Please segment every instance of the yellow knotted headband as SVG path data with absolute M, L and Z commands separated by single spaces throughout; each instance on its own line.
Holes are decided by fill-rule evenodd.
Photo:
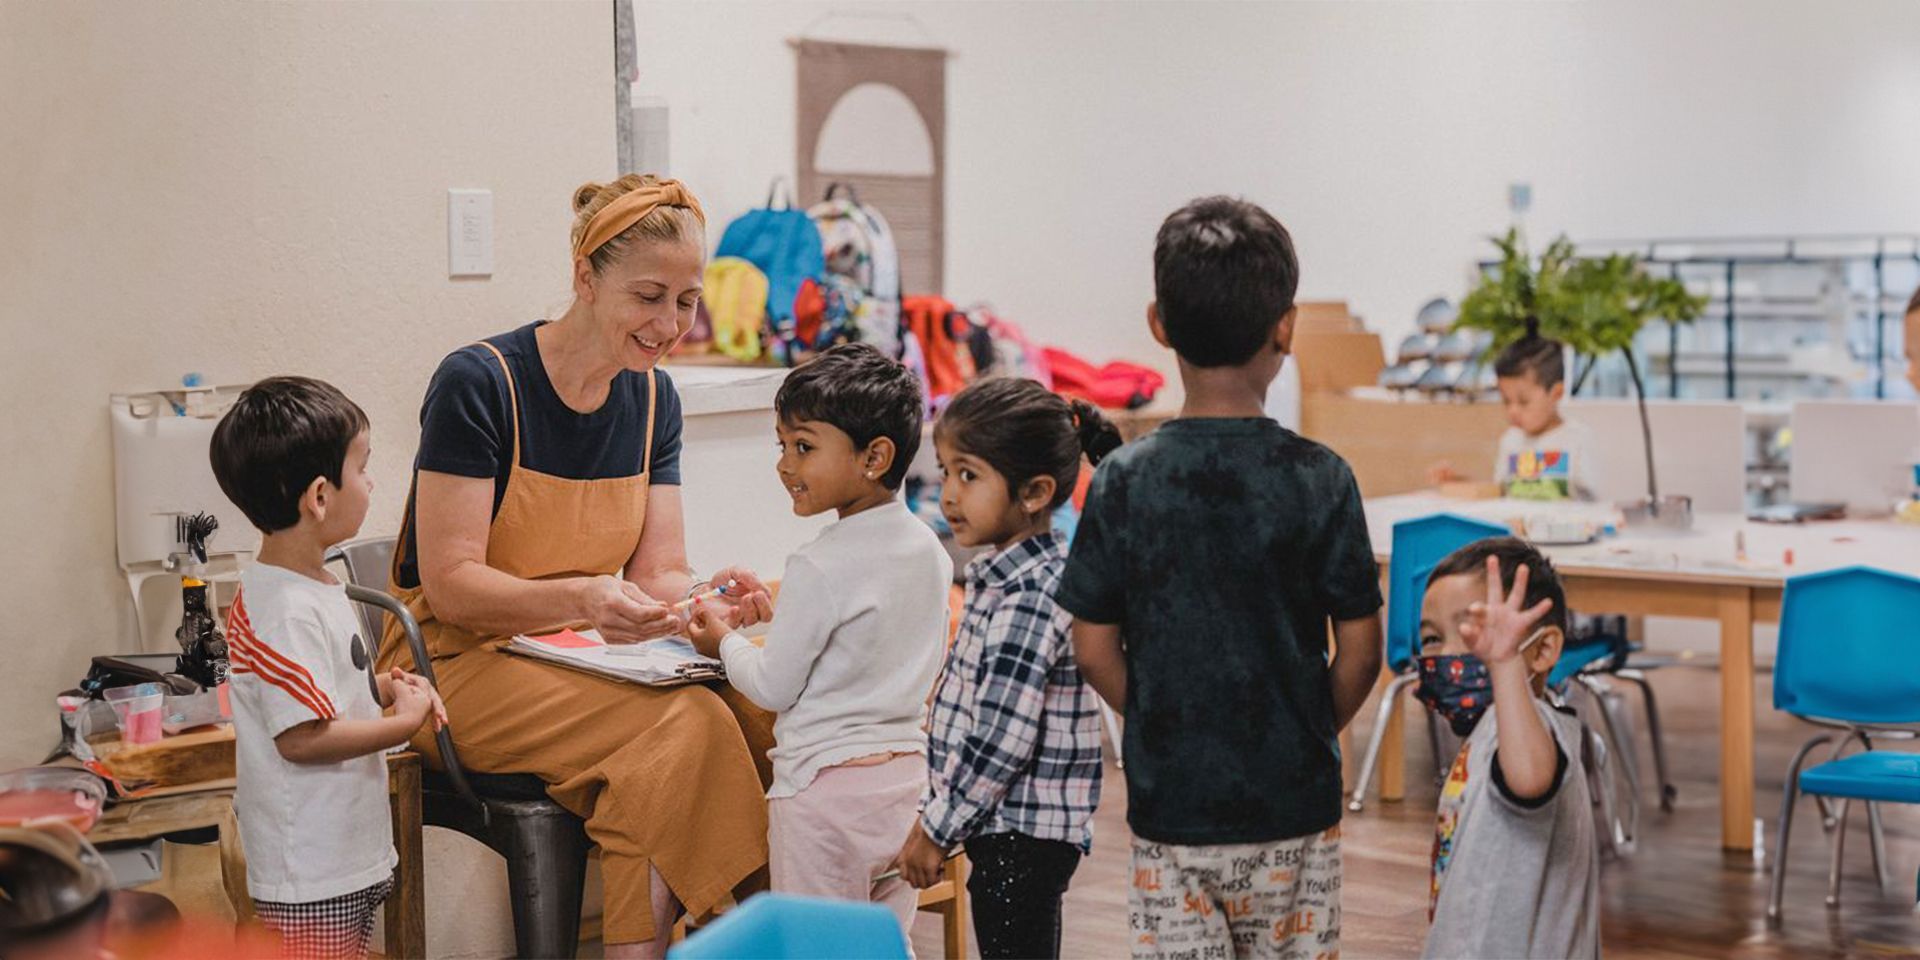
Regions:
M 702 208 L 692 193 L 678 180 L 666 179 L 640 187 L 621 195 L 594 214 L 574 245 L 573 254 L 575 258 L 587 257 L 660 206 L 689 208 L 704 227 L 706 221 Z

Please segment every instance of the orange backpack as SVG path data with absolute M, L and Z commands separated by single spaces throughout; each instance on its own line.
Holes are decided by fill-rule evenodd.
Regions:
M 964 336 L 969 322 L 964 314 L 956 310 L 951 302 L 932 294 L 903 298 L 902 315 L 904 327 L 916 337 L 924 354 L 927 377 L 926 385 L 935 407 L 940 407 L 964 386 L 976 373 L 971 355 L 965 347 Z

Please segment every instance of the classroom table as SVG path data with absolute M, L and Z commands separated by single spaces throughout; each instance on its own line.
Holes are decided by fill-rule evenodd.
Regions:
M 1562 578 L 1570 608 L 1587 611 L 1714 620 L 1720 624 L 1721 750 L 1720 772 L 1722 845 L 1728 850 L 1751 851 L 1754 840 L 1754 623 L 1778 623 L 1784 584 L 1789 577 L 1855 565 L 1871 566 L 1920 577 L 1920 527 L 1883 520 L 1847 520 L 1788 525 L 1757 524 L 1735 514 L 1699 514 L 1688 532 L 1672 532 L 1627 528 L 1587 545 L 1541 547 Z M 1556 505 L 1514 500 L 1462 501 L 1427 492 L 1370 499 L 1364 505 L 1375 553 L 1384 568 L 1391 562 L 1392 527 L 1396 522 L 1441 512 L 1509 524 L 1534 515 L 1597 519 L 1611 515 L 1611 509 L 1589 504 Z M 1404 796 L 1404 760 L 1397 713 L 1381 750 L 1381 797 L 1394 800 Z M 1745 558 L 1735 555 L 1740 540 L 1744 540 Z

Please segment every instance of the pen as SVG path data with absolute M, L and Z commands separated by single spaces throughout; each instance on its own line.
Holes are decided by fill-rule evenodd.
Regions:
M 717 597 L 723 597 L 728 595 L 731 584 L 722 584 L 696 595 L 688 597 L 674 604 L 673 609 L 677 611 L 689 610 L 699 603 Z

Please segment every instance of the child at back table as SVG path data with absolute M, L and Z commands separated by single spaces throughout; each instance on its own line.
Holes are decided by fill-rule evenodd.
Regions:
M 1298 266 L 1289 234 L 1269 213 L 1244 200 L 1210 196 L 1168 216 L 1157 237 L 1149 324 L 1155 339 L 1176 351 L 1187 400 L 1179 418 L 1112 455 L 1097 471 L 1056 601 L 1074 616 L 1073 643 L 1080 669 L 1102 697 L 1124 715 L 1128 819 L 1134 833 L 1130 923 L 1134 956 L 1248 956 L 1312 958 L 1338 953 L 1342 782 L 1336 735 L 1365 700 L 1381 667 L 1380 589 L 1356 482 L 1342 458 L 1263 416 L 1263 400 L 1291 345 Z M 1328 660 L 1328 622 L 1333 621 L 1338 656 Z
M 832 512 L 839 518 L 789 558 L 772 627 L 763 648 L 727 628 L 719 608 L 696 606 L 687 631 L 697 649 L 724 661 L 729 682 L 761 707 L 776 713 L 772 787 L 768 793 L 770 871 L 774 891 L 886 904 L 909 930 L 918 893 L 898 875 L 883 880 L 913 822 L 926 777 L 925 705 L 945 647 L 953 563 L 931 529 L 911 514 L 896 495 L 921 440 L 923 402 L 915 375 L 866 344 L 833 347 L 789 374 L 776 395 L 779 478 L 800 517 Z
M 1562 416 L 1561 405 L 1566 395 L 1564 346 L 1560 341 L 1540 336 L 1531 322 L 1524 337 L 1504 348 L 1494 361 L 1497 385 L 1510 427 L 1500 437 L 1493 474 L 1502 496 L 1535 500 L 1592 499 L 1591 479 L 1597 443 L 1590 427 Z M 1443 462 L 1431 470 L 1435 483 L 1463 479 Z

